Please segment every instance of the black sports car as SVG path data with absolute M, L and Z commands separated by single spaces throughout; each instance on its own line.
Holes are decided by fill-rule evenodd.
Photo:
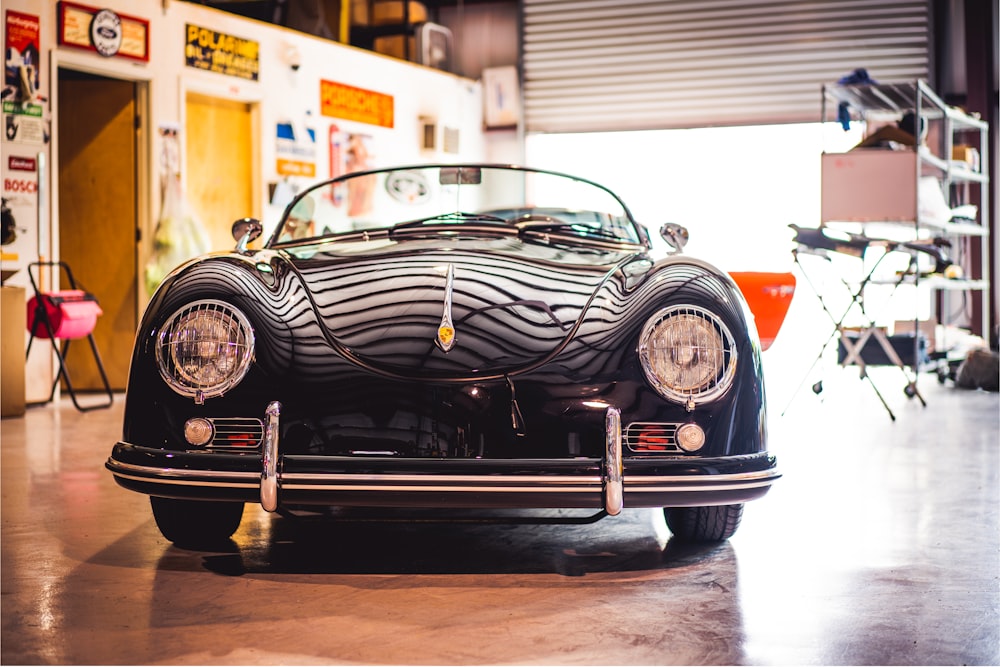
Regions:
M 593 519 L 618 514 L 623 507 L 664 507 L 667 525 L 677 538 L 700 541 L 725 540 L 737 530 L 745 502 L 762 496 L 779 476 L 768 449 L 760 338 L 743 294 L 731 275 L 680 252 L 688 232 L 675 224 L 660 230 L 673 249 L 656 254 L 648 234 L 615 194 L 592 181 L 513 165 L 417 165 L 353 173 L 317 185 L 297 195 L 260 249 L 253 248 L 263 226 L 254 218 L 234 222 L 235 250 L 202 256 L 173 270 L 154 295 L 140 324 L 130 370 L 123 432 L 106 465 L 121 486 L 150 496 L 157 527 L 173 543 L 195 547 L 226 540 L 238 528 L 247 501 L 290 516 L 351 507 L 462 509 L 533 508 L 593 508 Z M 772 339 L 793 289 L 776 274 L 753 274 L 761 302 L 779 312 L 766 337 Z

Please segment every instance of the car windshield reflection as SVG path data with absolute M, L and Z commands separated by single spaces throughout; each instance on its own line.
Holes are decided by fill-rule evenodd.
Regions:
M 268 243 L 270 247 L 307 244 L 322 240 L 351 240 L 385 235 L 396 238 L 410 234 L 447 233 L 516 235 L 529 239 L 556 237 L 568 241 L 641 244 L 643 238 L 627 208 L 615 194 L 598 184 L 559 173 L 515 167 L 483 165 L 432 165 L 358 172 L 317 184 L 297 196 L 288 207 Z

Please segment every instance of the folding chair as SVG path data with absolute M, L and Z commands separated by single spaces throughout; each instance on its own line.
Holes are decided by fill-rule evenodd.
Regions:
M 863 351 L 869 340 L 874 339 L 881 348 L 889 364 L 899 368 L 908 382 L 903 391 L 910 398 L 917 397 L 923 406 L 927 406 L 917 387 L 915 374 L 911 377 L 907 368 L 882 328 L 877 326 L 865 309 L 864 294 L 883 259 L 892 251 L 906 251 L 910 256 L 909 265 L 891 286 L 889 298 L 908 276 L 917 270 L 916 253 L 925 249 L 908 244 L 851 234 L 845 239 L 832 238 L 822 229 L 806 229 L 790 225 L 796 232 L 793 258 L 801 273 L 819 300 L 822 310 L 835 325 L 796 391 L 796 395 L 814 368 L 822 359 L 830 344 L 838 338 L 843 354 L 838 362 L 840 366 L 856 365 L 859 369 L 860 379 L 867 380 L 892 420 L 896 418 L 882 394 L 869 375 Z M 859 283 L 853 285 L 841 277 L 840 282 L 850 297 L 850 303 L 838 318 L 832 311 L 822 291 L 815 286 L 800 259 L 801 254 L 815 255 L 831 262 L 828 252 L 837 252 L 862 259 L 870 247 L 882 247 L 885 251 L 864 275 Z M 857 309 L 863 326 L 856 330 L 856 339 L 851 335 L 855 330 L 847 327 L 844 322 Z M 822 380 L 811 387 L 816 394 L 822 392 Z M 915 340 L 914 369 L 919 364 Z
M 32 343 L 36 337 L 50 339 L 54 351 L 58 359 L 59 367 L 49 396 L 45 403 L 52 402 L 61 377 L 75 407 L 82 412 L 110 407 L 113 402 L 113 394 L 93 334 L 97 319 L 102 312 L 95 296 L 78 288 L 69 266 L 65 262 L 39 261 L 28 264 L 28 273 L 35 296 L 27 303 L 27 325 L 30 335 L 26 351 L 26 359 L 30 354 Z M 108 400 L 100 403 L 84 406 L 78 400 L 65 361 L 71 341 L 84 337 L 88 339 Z M 42 267 L 57 267 L 65 272 L 69 289 L 45 293 L 39 288 Z M 37 269 L 39 276 L 38 283 L 31 269 Z M 62 347 L 57 343 L 57 339 L 62 340 Z

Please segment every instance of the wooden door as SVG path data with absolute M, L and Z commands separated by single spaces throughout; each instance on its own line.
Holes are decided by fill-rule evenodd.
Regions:
M 59 245 L 60 259 L 68 263 L 78 284 L 96 296 L 103 312 L 94 330 L 94 337 L 112 388 L 119 391 L 125 388 L 138 317 L 137 202 L 137 124 L 136 83 L 61 69 L 58 76 L 58 159 Z M 75 390 L 96 390 L 103 388 L 98 369 L 86 339 L 72 341 L 67 357 L 67 366 Z
M 232 223 L 239 218 L 250 216 L 259 217 L 254 196 L 254 121 L 252 105 L 188 92 L 186 99 L 185 145 L 186 159 L 183 166 L 187 209 L 193 217 L 208 233 L 212 250 L 231 249 L 235 244 L 231 232 Z

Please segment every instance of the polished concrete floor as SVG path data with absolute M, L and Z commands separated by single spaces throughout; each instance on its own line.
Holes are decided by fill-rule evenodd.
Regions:
M 729 542 L 714 547 L 686 548 L 672 542 L 659 512 L 635 509 L 588 526 L 479 526 L 425 523 L 290 522 L 250 506 L 229 550 L 206 552 L 177 549 L 158 535 L 145 497 L 118 488 L 102 465 L 120 431 L 121 400 L 109 409 L 80 414 L 68 401 L 29 409 L 25 417 L 2 420 L 2 664 L 1000 664 L 999 395 L 938 385 L 933 375 L 920 378 L 927 407 L 903 396 L 901 378 L 888 372 L 874 375 L 897 418 L 895 423 L 853 369 L 826 377 L 824 393 L 794 392 L 789 384 L 772 393 L 771 436 L 784 476 L 768 496 L 747 506 L 742 528 Z

